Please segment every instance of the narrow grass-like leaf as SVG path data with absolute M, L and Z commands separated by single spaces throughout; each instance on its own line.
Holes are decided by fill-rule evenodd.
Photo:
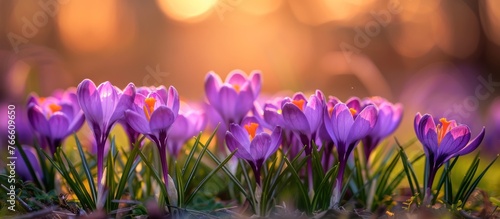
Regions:
M 185 190 L 187 191 L 188 188 L 187 188 L 190 184 L 196 173 L 201 160 L 208 149 L 208 148 L 218 129 L 218 127 L 216 127 L 214 131 L 208 139 L 204 145 L 194 164 L 194 165 L 189 175 L 185 185 L 186 185 L 184 189 Z
M 35 184 L 40 188 L 44 190 L 46 189 L 36 173 L 32 165 L 31 164 L 32 161 L 29 160 L 23 148 L 19 142 L 15 140 L 15 144 L 18 149 L 19 153 L 20 153 L 22 158 L 24 162 L 28 168 L 30 174 L 34 180 Z M 9 147 L 11 147 L 10 145 Z
M 223 167 L 233 156 L 236 151 L 236 150 L 229 154 L 227 158 L 225 159 L 204 178 L 193 191 L 187 199 L 186 201 L 186 205 L 189 204 L 197 193 L 209 179 Z
M 499 156 L 498 154 L 490 163 L 480 174 L 474 181 L 465 194 L 462 199 L 462 203 L 461 207 L 463 208 L 466 202 L 481 180 L 484 176 L 488 170 L 498 158 Z
M 288 159 L 289 158 L 284 157 L 285 161 L 288 164 L 287 169 L 290 169 L 290 171 L 298 186 L 300 193 L 305 201 L 306 212 L 308 215 L 312 214 L 312 210 L 311 205 L 307 191 L 307 190 L 303 184 L 298 173 Z
M 138 154 L 140 150 L 139 148 L 141 143 L 144 138 L 143 136 L 139 141 L 134 144 L 134 147 L 130 153 L 127 159 L 127 161 L 123 169 L 121 178 L 120 179 L 118 183 L 118 185 L 114 195 L 114 200 L 120 200 L 123 194 L 123 192 L 125 188 L 126 183 L 128 182 L 130 177 L 135 170 L 135 169 L 139 162 L 135 162 Z M 118 207 L 118 203 L 115 203 L 112 209 L 114 210 Z
M 185 190 L 184 191 L 185 186 L 183 180 L 182 174 L 178 164 L 175 161 L 174 166 L 176 181 L 177 184 L 176 187 L 178 195 L 178 205 L 177 207 L 181 208 L 184 206 Z
M 222 166 L 222 169 L 230 179 L 238 188 L 243 195 L 248 199 L 250 198 L 247 192 L 239 181 L 230 171 L 230 170 L 226 168 L 228 167 Z M 222 162 L 209 150 L 206 151 L 206 152 L 217 165 L 220 165 Z
M 94 201 L 94 203 L 97 199 L 97 189 L 95 186 L 95 185 L 91 171 L 87 162 L 81 143 L 78 138 L 75 132 L 74 136 L 75 140 L 79 153 L 83 169 L 87 179 L 92 196 L 92 198 Z
M 317 208 L 320 210 L 325 210 L 324 207 L 328 207 L 329 203 L 328 200 L 321 200 L 322 197 L 327 197 L 331 196 L 331 191 L 333 187 L 333 183 L 338 172 L 338 163 L 331 168 L 327 171 L 322 181 L 320 182 L 318 187 L 315 192 L 312 202 L 312 206 L 313 208 Z M 320 205 L 323 204 L 323 206 L 317 206 Z
M 199 146 L 200 140 L 202 134 L 201 131 L 195 139 L 195 141 L 192 147 L 191 148 L 190 152 L 187 157 L 185 161 L 184 166 L 182 168 L 182 176 L 185 176 L 186 172 L 187 169 L 196 151 L 198 144 Z
M 463 200 L 463 196 L 468 188 L 468 187 L 472 180 L 479 165 L 479 154 L 477 154 L 474 159 L 471 165 L 465 175 L 460 185 L 454 200 L 453 203 L 455 204 L 459 202 L 457 201 L 461 201 L 465 202 L 465 200 Z
M 161 191 L 161 195 L 163 195 L 164 199 L 167 205 L 171 205 L 169 203 L 168 197 L 168 193 L 166 189 L 165 184 L 162 179 L 158 173 L 154 168 L 151 163 L 143 153 L 139 149 L 139 154 L 142 160 L 146 165 L 149 169 L 151 174 L 160 186 L 159 186 Z

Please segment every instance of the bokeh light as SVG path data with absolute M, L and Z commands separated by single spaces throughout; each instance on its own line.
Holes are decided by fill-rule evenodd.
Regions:
M 175 20 L 184 21 L 201 21 L 200 17 L 202 17 L 208 13 L 216 4 L 218 0 L 157 0 L 158 5 L 164 14 Z

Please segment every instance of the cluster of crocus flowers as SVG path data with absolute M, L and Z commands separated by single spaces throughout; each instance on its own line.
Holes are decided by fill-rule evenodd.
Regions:
M 249 76 L 238 70 L 230 72 L 224 83 L 216 73 L 210 72 L 205 79 L 205 91 L 209 109 L 201 110 L 190 104 L 180 102 L 179 95 L 174 87 L 136 87 L 131 83 L 122 90 L 114 86 L 108 81 L 97 86 L 89 79 L 82 80 L 75 93 L 73 89 L 45 98 L 40 98 L 35 95 L 31 96 L 28 102 L 28 117 L 34 130 L 45 139 L 53 154 L 68 135 L 77 131 L 86 119 L 93 133 L 97 147 L 97 183 L 102 183 L 106 142 L 113 126 L 118 122 L 124 127 L 132 143 L 136 143 L 141 135 L 145 136 L 157 146 L 165 185 L 169 182 L 167 156 L 175 158 L 182 152 L 182 146 L 205 128 L 208 117 L 217 117 L 221 125 L 223 135 L 218 136 L 222 155 L 228 149 L 235 152 L 235 157 L 246 161 L 252 169 L 257 184 L 261 185 L 261 171 L 268 159 L 282 146 L 284 153 L 293 158 L 303 148 L 306 156 L 312 154 L 313 146 L 324 147 L 324 170 L 330 169 L 330 158 L 337 152 L 338 174 L 334 185 L 331 206 L 338 206 L 340 202 L 345 169 L 354 149 L 362 141 L 366 162 L 374 149 L 397 128 L 401 121 L 403 110 L 401 104 L 394 104 L 380 97 L 361 99 L 354 97 L 344 102 L 332 96 L 326 98 L 319 89 L 309 96 L 299 92 L 290 97 L 272 98 L 262 102 L 257 101 L 261 86 L 261 74 L 253 71 Z M 484 136 L 484 130 L 475 138 L 471 140 L 470 128 L 442 118 L 437 126 L 432 116 L 416 114 L 415 129 L 418 139 L 423 143 L 429 167 L 429 179 L 427 183 L 427 190 L 431 188 L 434 177 L 439 168 L 451 158 L 469 153 L 478 147 Z M 311 160 L 308 160 L 307 182 L 311 191 L 313 191 Z
M 467 125 L 459 124 L 453 120 L 449 121 L 445 118 L 438 119 L 440 123 L 436 124 L 433 117 L 428 114 L 422 115 L 418 112 L 414 121 L 414 125 L 416 136 L 423 145 L 424 151 L 426 155 L 426 164 L 428 168 L 427 185 L 425 194 L 424 203 L 428 204 L 431 198 L 432 185 L 438 169 L 452 158 L 468 154 L 475 150 L 481 143 L 484 137 L 485 131 L 484 127 L 477 137 L 471 140 L 471 133 L 470 129 Z
M 35 94 L 30 95 L 27 105 L 27 110 L 28 118 L 32 127 L 40 136 L 42 141 L 41 144 L 43 145 L 47 144 L 52 156 L 56 152 L 57 148 L 61 146 L 63 140 L 69 135 L 80 129 L 86 119 L 78 103 L 74 87 L 65 91 L 55 92 L 52 96 L 46 97 L 39 97 Z

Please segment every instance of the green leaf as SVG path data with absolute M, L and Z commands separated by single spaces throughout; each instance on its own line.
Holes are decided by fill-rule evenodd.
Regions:
M 230 171 L 230 170 L 226 168 L 228 167 L 222 166 L 222 169 L 230 179 L 237 187 L 242 194 L 248 199 L 250 198 L 247 192 L 239 181 Z M 221 163 L 217 157 L 209 150 L 206 151 L 206 152 L 217 165 L 220 165 Z
M 301 195 L 305 201 L 306 213 L 310 215 L 311 213 L 312 215 L 312 210 L 311 205 L 307 191 L 307 189 L 302 182 L 298 173 L 286 156 L 284 159 L 287 165 L 287 169 L 289 169 L 292 174 L 292 175 L 295 180 L 296 184 L 297 184 Z
M 169 202 L 167 193 L 165 185 L 162 179 L 151 163 L 143 153 L 139 149 L 139 154 L 142 160 L 146 165 L 149 169 L 152 175 L 159 185 L 161 185 L 160 188 L 162 197 L 164 197 L 164 199 L 167 205 L 169 205 Z
M 29 160 L 21 144 L 20 145 L 18 141 L 15 141 L 15 144 L 18 149 L 19 153 L 20 153 L 22 158 L 24 162 L 28 168 L 30 174 L 36 185 L 44 190 L 45 190 L 44 186 L 36 173 L 32 165 L 31 164 L 32 161 Z
M 182 176 L 185 176 L 188 165 L 190 164 L 193 157 L 196 151 L 197 147 L 200 142 L 200 140 L 202 133 L 200 132 L 196 138 L 194 143 L 190 151 L 190 152 L 187 157 L 183 167 L 182 170 Z
M 123 196 L 123 192 L 125 188 L 125 186 L 133 172 L 134 172 L 139 162 L 136 159 L 139 152 L 141 143 L 145 137 L 143 136 L 139 141 L 134 144 L 134 147 L 130 153 L 126 163 L 123 169 L 122 175 L 118 183 L 117 189 L 116 189 L 114 198 L 115 200 L 119 200 Z M 112 209 L 114 210 L 118 208 L 118 203 L 115 203 Z
M 202 150 L 198 156 L 198 157 L 195 162 L 193 167 L 186 182 L 186 185 L 184 189 L 186 191 L 188 188 L 197 171 L 199 165 L 211 142 L 215 135 L 218 129 L 218 126 L 217 126 L 214 131 L 209 138 L 202 149 Z
M 420 192 L 420 187 L 411 163 L 408 162 L 408 158 L 403 148 L 404 147 L 401 147 L 399 143 L 398 143 L 400 150 L 399 150 L 401 158 L 403 165 L 404 170 L 407 176 L 411 191 L 413 196 L 416 196 L 417 194 L 421 195 L 424 194 Z
M 88 182 L 89 183 L 89 187 L 91 191 L 93 201 L 95 202 L 97 199 L 97 189 L 95 186 L 94 180 L 90 169 L 85 156 L 81 143 L 78 138 L 75 132 L 74 136 L 79 153 L 81 160 L 82 166 Z
M 218 171 L 231 159 L 236 151 L 235 149 L 225 160 L 224 160 L 205 177 L 198 185 L 193 191 L 186 201 L 186 204 L 189 204 L 197 193 L 206 182 Z
M 185 192 L 184 188 L 185 188 L 182 175 L 178 165 L 176 161 L 174 164 L 175 174 L 177 185 L 176 190 L 177 188 L 178 198 L 178 205 L 177 207 L 181 208 L 185 205 L 183 205 L 185 196 Z
M 494 160 L 490 162 L 490 163 L 480 174 L 474 181 L 472 185 L 470 186 L 468 190 L 465 194 L 462 200 L 463 200 L 463 202 L 461 206 L 463 208 L 466 202 L 481 180 L 484 176 L 488 170 L 493 164 L 498 159 L 499 155 L 497 155 Z

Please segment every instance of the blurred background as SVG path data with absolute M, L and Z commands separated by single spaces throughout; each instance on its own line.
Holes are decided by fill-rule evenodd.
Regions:
M 36 92 L 43 96 L 50 95 L 54 89 L 76 86 L 83 78 L 89 78 L 98 83 L 108 80 L 120 88 L 133 81 L 137 86 L 174 85 L 184 99 L 204 100 L 203 83 L 207 72 L 214 71 L 224 77 L 233 69 L 241 69 L 247 72 L 257 69 L 263 72 L 263 93 L 272 94 L 282 90 L 310 92 L 320 88 L 326 95 L 335 95 L 344 100 L 351 96 L 382 96 L 405 105 L 405 119 L 399 132 L 413 137 L 412 121 L 416 111 L 427 112 L 468 123 L 476 134 L 484 124 L 488 126 L 486 135 L 497 138 L 489 141 L 500 142 L 494 133 L 500 133 L 499 122 L 489 118 L 500 118 L 500 73 L 500 1 L 496 0 L 274 0 L 159 0 L 155 1 L 109 0 L 41 0 L 37 1 L 1 0 L 0 5 L 0 72 L 1 76 L 0 101 L 23 104 L 29 92 Z M 490 144 L 489 149 L 499 151 L 498 144 Z

